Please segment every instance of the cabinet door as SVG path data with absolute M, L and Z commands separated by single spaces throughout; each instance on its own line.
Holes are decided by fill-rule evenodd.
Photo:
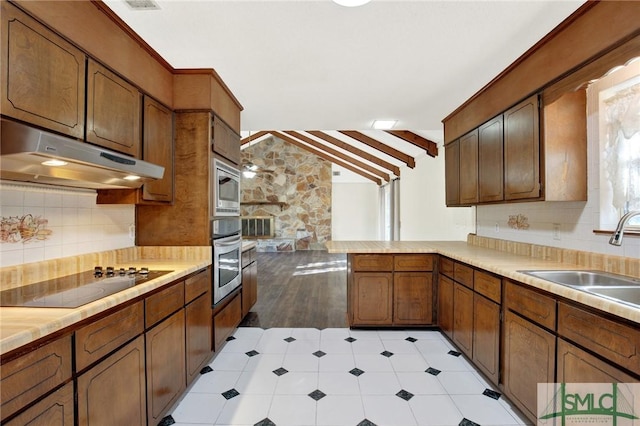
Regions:
M 243 319 L 248 314 L 257 301 L 257 262 L 253 262 L 242 269 L 242 313 Z
M 483 372 L 497 385 L 499 381 L 499 353 L 500 331 L 500 306 L 488 299 L 476 293 L 474 295 L 474 315 L 473 338 L 473 360 L 478 368 Z
M 352 311 L 353 325 L 391 325 L 393 321 L 392 315 L 393 305 L 393 273 L 375 273 L 357 272 L 353 274 Z
M 33 426 L 74 426 L 74 403 L 73 382 L 69 382 L 64 386 L 50 395 L 44 398 L 28 409 L 8 422 L 2 422 L 6 426 L 22 426 L 26 425 Z
M 453 340 L 458 346 L 468 357 L 472 358 L 473 342 L 473 309 L 474 305 L 473 300 L 474 292 L 468 288 L 458 283 L 453 283 Z
M 637 382 L 637 379 L 623 372 L 612 365 L 603 361 L 571 344 L 562 339 L 558 339 L 557 356 L 558 367 L 557 365 L 557 383 L 628 383 Z
M 445 145 L 445 172 L 446 206 L 456 206 L 460 205 L 460 198 L 459 185 L 460 181 L 459 172 L 460 156 L 459 139 Z
M 122 348 L 77 378 L 77 384 L 78 426 L 103 425 L 107 426 L 118 425 L 146 425 L 145 351 L 143 335 L 139 337 Z
M 503 388 L 507 396 L 531 421 L 535 423 L 537 407 L 537 383 L 554 383 L 556 342 L 555 336 L 536 325 L 518 316 L 510 311 L 506 311 L 504 324 L 503 351 Z
M 185 350 L 185 319 L 184 310 L 181 310 L 160 323 L 146 333 L 146 361 L 147 383 L 147 413 L 150 424 L 157 424 L 171 407 L 179 398 L 186 387 Z
M 143 157 L 144 160 L 164 167 L 164 173 L 163 178 L 143 185 L 142 198 L 149 201 L 162 201 L 169 202 L 173 200 L 173 145 L 173 113 L 168 109 L 154 100 L 145 96 L 144 100 Z
M 78 138 L 84 138 L 85 56 L 81 51 L 4 0 L 1 5 L 2 29 L 1 58 L 0 63 L 2 86 L 1 106 L 2 114 Z
M 94 61 L 89 60 L 87 75 L 87 129 L 86 140 L 100 146 L 140 158 L 141 134 L 141 96 L 137 89 L 117 75 Z
M 504 113 L 504 174 L 505 200 L 514 200 L 540 197 L 541 193 L 540 182 L 540 151 L 539 128 L 539 115 L 538 96 L 535 95 L 515 106 Z
M 451 338 L 453 337 L 453 281 L 442 274 L 439 275 L 438 290 L 438 323 L 442 331 Z
M 214 117 L 213 134 L 213 151 L 224 157 L 228 160 L 237 165 L 240 165 L 240 136 L 238 135 L 217 117 Z
M 503 186 L 503 116 L 501 115 L 480 126 L 478 133 L 478 193 L 479 202 L 485 202 L 500 201 L 504 199 Z
M 476 204 L 478 201 L 478 130 L 476 129 L 460 138 L 459 147 L 459 190 L 460 204 L 466 205 L 471 204 Z
M 212 332 L 211 303 L 210 292 L 207 292 L 196 299 L 185 307 L 186 339 L 186 369 L 187 385 L 191 383 L 197 376 L 200 370 L 212 355 Z
M 429 325 L 433 323 L 433 286 L 432 273 L 428 272 L 396 272 L 394 275 L 393 292 L 394 305 L 393 316 L 393 324 L 420 325 Z
M 241 296 L 237 295 L 215 315 L 213 319 L 213 332 L 214 348 L 216 352 L 220 350 L 229 336 L 233 334 L 234 331 L 242 319 L 242 309 Z

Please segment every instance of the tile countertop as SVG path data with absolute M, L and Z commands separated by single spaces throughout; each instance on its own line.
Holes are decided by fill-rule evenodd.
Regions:
M 178 280 L 211 264 L 211 260 L 172 260 L 168 261 L 158 260 L 140 260 L 135 264 L 114 265 L 116 268 L 134 266 L 138 268 L 142 266 L 148 267 L 153 270 L 171 270 L 174 271 L 143 284 L 127 289 L 76 308 L 38 308 L 4 307 L 0 308 L 0 356 L 36 340 L 72 325 L 86 318 L 133 299 L 171 282 Z
M 640 324 L 640 309 L 610 300 L 565 286 L 518 272 L 520 270 L 549 270 L 560 269 L 585 270 L 590 269 L 573 264 L 552 261 L 504 252 L 472 245 L 462 241 L 330 241 L 325 244 L 329 253 L 365 254 L 370 253 L 382 253 L 386 254 L 401 253 L 431 253 L 440 254 L 459 261 L 514 280 L 551 293 L 559 296 Z

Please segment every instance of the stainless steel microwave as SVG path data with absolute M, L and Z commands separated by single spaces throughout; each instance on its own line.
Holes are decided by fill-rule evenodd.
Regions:
M 213 164 L 213 212 L 214 216 L 239 216 L 240 212 L 240 171 L 234 167 L 215 158 Z

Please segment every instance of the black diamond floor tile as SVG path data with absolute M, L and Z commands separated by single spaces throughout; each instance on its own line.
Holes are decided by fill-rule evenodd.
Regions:
M 167 426 L 172 425 L 176 423 L 172 416 L 170 415 L 169 415 L 165 417 L 158 423 L 158 426 Z
M 248 352 L 246 352 L 246 354 L 247 356 L 252 357 L 260 354 L 258 353 L 260 352 L 254 351 L 256 350 L 252 350 Z
M 464 418 L 463 418 L 459 424 L 458 426 L 482 426 L 468 419 Z
M 327 395 L 318 389 L 308 394 L 308 396 L 317 401 L 325 397 Z
M 406 401 L 408 401 L 415 395 L 403 389 L 396 393 L 396 397 L 397 396 Z
M 458 357 L 462 354 L 460 352 L 452 350 L 451 350 L 447 353 L 450 355 L 457 357 Z
M 254 426 L 276 426 L 276 424 L 268 418 L 266 418 L 254 424 Z
M 390 357 L 394 355 L 392 352 L 387 351 L 383 351 L 381 354 L 381 355 L 386 357 Z
M 412 337 L 408 337 L 404 340 L 411 342 L 416 342 L 417 340 L 417 339 Z
M 209 366 L 204 366 L 200 371 L 200 373 L 201 375 L 209 373 L 213 371 L 213 369 Z
M 355 426 L 377 426 L 376 424 L 367 419 L 364 419 L 359 423 Z
M 222 393 L 222 396 L 226 399 L 228 400 L 240 395 L 238 391 L 237 390 L 232 388 L 232 389 L 229 390 Z
M 227 342 L 232 341 L 237 339 L 233 336 L 230 336 L 226 338 L 226 340 Z
M 497 400 L 501 397 L 501 393 L 495 391 L 490 389 L 486 389 L 483 391 L 483 395 L 487 396 L 493 399 Z
M 289 371 L 282 367 L 278 368 L 272 372 L 278 376 L 281 376 L 287 373 Z
M 351 370 L 350 369 L 349 373 L 357 377 L 365 373 L 364 371 L 357 368 L 355 368 Z
M 357 340 L 358 339 L 356 339 L 352 337 L 347 337 L 349 338 L 345 338 L 344 340 L 351 343 Z
M 285 341 L 289 343 L 290 343 L 294 341 L 296 341 L 296 339 L 292 337 L 288 337 L 284 339 L 283 340 Z
M 441 371 L 437 369 L 430 367 L 424 372 L 426 372 L 435 376 L 436 376 L 441 373 Z
M 313 355 L 319 358 L 321 358 L 321 357 L 326 355 L 326 353 L 322 351 L 319 350 L 319 351 L 314 352 Z

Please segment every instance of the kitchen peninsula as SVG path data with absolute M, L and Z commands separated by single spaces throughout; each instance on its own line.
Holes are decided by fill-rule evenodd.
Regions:
M 640 377 L 640 307 L 604 298 L 525 274 L 525 270 L 579 270 L 602 269 L 640 279 L 640 260 L 498 240 L 470 235 L 467 242 L 449 241 L 332 241 L 326 244 L 330 253 L 346 253 L 348 257 L 347 275 L 348 320 L 351 327 L 438 327 L 474 365 L 534 422 L 536 418 L 536 383 L 569 382 L 636 382 Z M 429 258 L 429 279 L 414 282 L 407 288 L 406 269 L 401 260 Z M 432 308 L 434 314 L 425 320 L 411 324 L 398 320 L 397 309 L 407 310 L 414 312 Z

